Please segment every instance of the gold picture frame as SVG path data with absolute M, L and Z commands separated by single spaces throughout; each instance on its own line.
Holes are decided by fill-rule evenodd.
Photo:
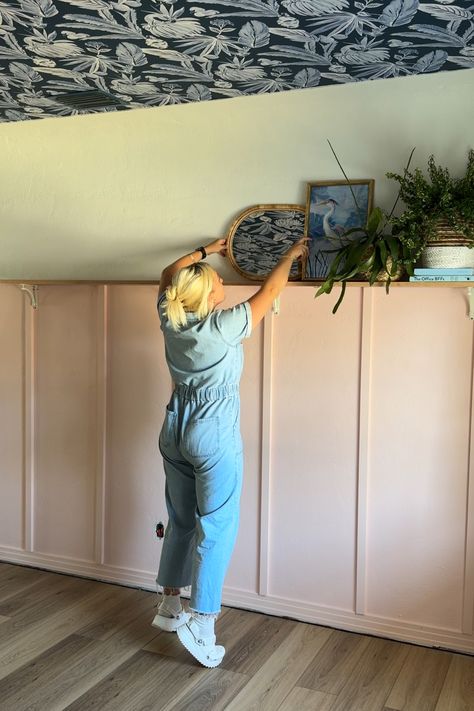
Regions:
M 307 183 L 307 190 L 305 216 L 305 236 L 311 239 L 308 243 L 309 253 L 302 266 L 302 279 L 306 281 L 321 281 L 325 279 L 335 255 L 335 250 L 347 242 L 348 238 L 344 241 L 343 235 L 346 230 L 356 227 L 362 227 L 366 224 L 367 218 L 373 208 L 374 179 L 360 179 L 356 180 L 334 180 L 316 181 Z M 355 194 L 357 205 L 354 199 Z

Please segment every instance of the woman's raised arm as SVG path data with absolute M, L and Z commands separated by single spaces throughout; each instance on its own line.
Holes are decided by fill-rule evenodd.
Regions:
M 292 263 L 294 260 L 308 254 L 307 237 L 304 237 L 290 247 L 290 248 L 270 273 L 257 293 L 249 299 L 252 315 L 252 330 L 262 320 L 264 316 L 271 307 L 273 302 L 279 295 L 287 283 Z
M 201 252 L 201 248 L 197 248 L 196 250 L 181 257 L 177 260 L 163 269 L 160 280 L 159 289 L 159 295 L 161 295 L 170 284 L 174 274 L 184 267 L 187 267 L 202 260 L 206 256 Z M 225 256 L 227 251 L 226 239 L 217 239 L 202 248 L 206 254 L 219 253 L 223 256 Z

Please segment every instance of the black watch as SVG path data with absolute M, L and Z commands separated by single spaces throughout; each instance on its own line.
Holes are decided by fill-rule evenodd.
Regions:
M 203 261 L 207 256 L 207 254 L 205 248 L 202 246 L 199 247 L 195 249 L 197 250 L 194 251 L 200 251 L 202 256 Z

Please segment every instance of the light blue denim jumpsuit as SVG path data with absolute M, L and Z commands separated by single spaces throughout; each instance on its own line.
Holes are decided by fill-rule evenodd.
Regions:
M 251 310 L 248 301 L 229 309 L 212 311 L 206 318 L 199 320 L 195 314 L 189 312 L 187 324 L 178 331 L 173 330 L 164 313 L 165 295 L 158 300 L 158 310 L 165 341 L 166 360 L 175 386 L 165 416 L 159 439 L 160 451 L 163 457 L 166 480 L 165 494 L 169 520 L 166 528 L 156 584 L 166 587 L 183 587 L 191 585 L 190 609 L 202 613 L 216 613 L 220 611 L 223 582 L 230 560 L 238 531 L 240 498 L 242 483 L 242 442 L 240 430 L 240 411 L 239 384 L 243 363 L 243 348 L 240 342 L 251 334 Z

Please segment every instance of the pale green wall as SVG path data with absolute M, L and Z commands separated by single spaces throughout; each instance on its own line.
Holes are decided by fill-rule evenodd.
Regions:
M 306 181 L 343 178 L 325 141 L 330 138 L 351 178 L 376 178 L 375 203 L 389 208 L 397 186 L 383 177 L 387 170 L 401 171 L 412 146 L 417 146 L 413 165 L 424 166 L 430 152 L 457 174 L 464 168 L 468 146 L 474 146 L 474 69 L 453 72 L 319 88 L 268 95 L 78 117 L 50 119 L 0 125 L 0 226 L 1 234 L 0 279 L 157 279 L 162 267 L 188 249 L 224 234 L 237 213 L 254 203 L 305 203 Z M 240 281 L 227 263 L 221 271 L 228 280 Z

